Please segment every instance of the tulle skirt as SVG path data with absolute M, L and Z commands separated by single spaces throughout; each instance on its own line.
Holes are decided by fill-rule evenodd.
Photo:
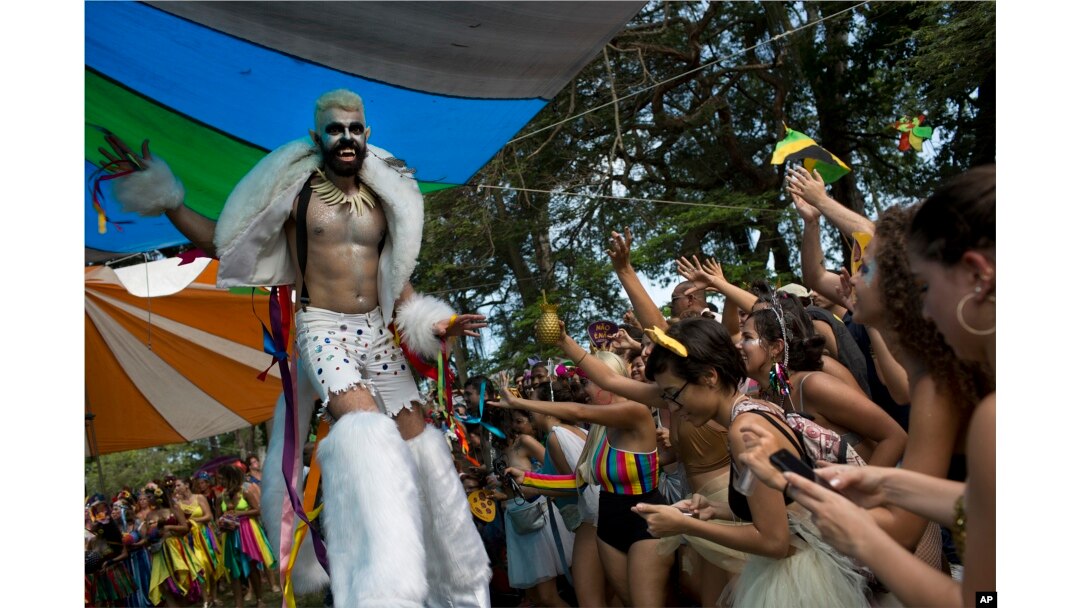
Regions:
M 771 608 L 781 606 L 798 606 L 808 608 L 870 607 L 867 572 L 858 567 L 853 560 L 841 554 L 822 540 L 816 527 L 811 523 L 809 514 L 799 506 L 788 510 L 789 525 L 796 553 L 783 559 L 776 559 L 755 555 L 749 556 L 741 576 L 725 588 L 719 604 L 736 606 L 740 608 Z
M 252 569 L 273 568 L 275 561 L 268 540 L 263 529 L 257 520 L 249 517 L 240 518 L 237 529 L 225 532 L 223 555 L 225 567 L 234 579 L 250 576 Z

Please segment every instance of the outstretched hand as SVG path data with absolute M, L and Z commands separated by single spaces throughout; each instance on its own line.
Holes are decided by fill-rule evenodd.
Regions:
M 616 231 L 612 231 L 610 240 L 611 248 L 604 251 L 611 258 L 613 266 L 616 271 L 631 268 L 630 257 L 630 252 L 632 240 L 632 235 L 628 226 L 625 230 L 625 236 Z
M 693 282 L 693 286 L 689 287 L 683 294 L 688 295 L 709 289 L 716 290 L 713 284 L 716 278 L 713 274 L 705 269 L 695 254 L 692 257 L 692 262 L 684 256 L 676 260 L 676 268 L 678 273 L 689 281 Z M 719 275 L 722 279 L 722 270 Z
M 818 207 L 829 198 L 825 190 L 825 181 L 815 168 L 813 175 L 802 166 L 787 169 L 787 189 L 790 194 L 799 196 L 812 206 Z
M 628 348 L 634 350 L 641 350 L 641 344 L 629 336 L 625 329 L 620 328 L 615 337 L 611 339 L 608 343 L 613 349 Z
M 489 326 L 485 321 L 486 316 L 478 314 L 461 314 L 436 322 L 433 326 L 433 331 L 436 336 L 443 338 L 462 335 L 474 337 L 481 337 L 477 330 Z
M 114 134 L 106 131 L 105 140 L 113 150 L 111 152 L 100 146 L 97 150 L 107 159 L 99 162 L 101 167 L 112 173 L 116 173 L 125 171 L 140 170 L 146 167 L 147 162 L 153 158 L 149 148 L 149 139 L 142 141 L 142 158 L 138 157 L 123 140 Z
M 514 396 L 509 390 L 513 380 L 510 372 L 504 370 L 499 372 L 493 377 L 493 381 L 500 395 L 500 400 L 494 401 L 489 401 L 488 405 L 495 407 L 505 408 L 510 407 L 510 401 Z

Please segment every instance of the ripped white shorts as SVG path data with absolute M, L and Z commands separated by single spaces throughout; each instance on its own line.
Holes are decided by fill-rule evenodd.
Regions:
M 412 403 L 421 401 L 415 381 L 402 351 L 394 342 L 392 332 L 385 327 L 380 308 L 361 314 L 347 314 L 308 306 L 307 311 L 299 310 L 296 314 L 296 342 L 300 373 L 306 373 L 322 399 L 325 407 L 331 394 L 337 394 L 362 387 L 371 393 L 381 412 L 394 417 L 404 408 L 412 409 Z

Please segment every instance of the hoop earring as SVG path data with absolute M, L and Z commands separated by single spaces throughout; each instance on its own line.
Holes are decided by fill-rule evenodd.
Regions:
M 963 311 L 964 306 L 982 290 L 978 288 L 975 292 L 967 294 L 958 303 L 956 311 L 956 315 L 958 322 L 964 330 L 973 335 L 980 336 L 987 336 L 996 333 L 996 325 L 986 329 L 980 330 L 976 329 L 967 323 L 964 318 Z

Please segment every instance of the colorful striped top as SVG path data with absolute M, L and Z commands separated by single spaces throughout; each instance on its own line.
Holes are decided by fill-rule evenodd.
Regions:
M 637 495 L 647 493 L 658 487 L 659 476 L 658 453 L 656 449 L 649 453 L 640 453 L 621 450 L 611 446 L 606 435 L 594 461 L 595 478 L 599 481 L 600 489 L 606 492 L 625 495 Z

